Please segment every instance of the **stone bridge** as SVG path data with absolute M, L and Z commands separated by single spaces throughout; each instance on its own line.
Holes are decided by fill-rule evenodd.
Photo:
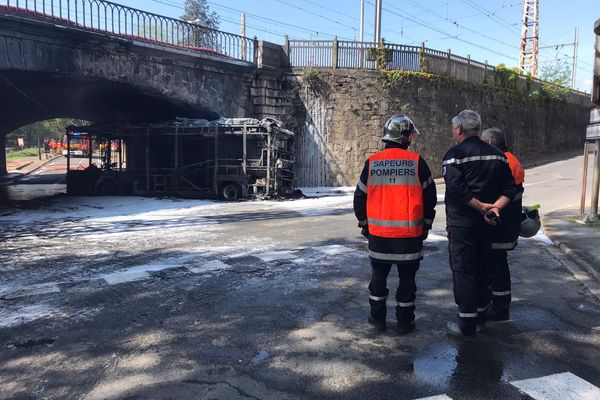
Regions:
M 274 113 L 260 99 L 266 88 L 277 88 L 281 73 L 278 68 L 270 68 L 265 65 L 272 51 L 278 66 L 280 47 L 256 41 L 256 58 L 250 61 L 237 60 L 214 52 L 172 47 L 128 37 L 123 37 L 61 24 L 50 19 L 19 13 L 0 7 L 0 163 L 0 173 L 5 173 L 4 146 L 5 135 L 16 128 L 41 120 L 61 117 L 82 119 L 95 122 L 108 121 L 161 121 L 180 116 L 212 119 L 221 116 L 244 116 L 260 118 Z M 255 46 L 255 41 L 249 41 L 249 45 Z
M 297 186 L 354 185 L 367 155 L 381 148 L 380 137 L 382 125 L 391 114 L 402 112 L 410 114 L 422 133 L 413 147 L 422 153 L 437 176 L 444 152 L 452 145 L 449 127 L 452 116 L 463 109 L 472 108 L 481 112 L 485 128 L 497 125 L 507 133 L 514 151 L 524 162 L 551 153 L 580 147 L 584 141 L 591 105 L 589 95 L 572 92 L 564 102 L 538 97 L 534 102 L 517 89 L 495 85 L 493 70 L 473 71 L 470 65 L 451 64 L 451 56 L 432 55 L 426 62 L 432 73 L 402 72 L 390 81 L 377 70 L 328 68 L 295 68 L 289 44 L 282 46 L 260 41 L 248 41 L 255 47 L 252 59 L 246 61 L 209 52 L 175 47 L 127 36 L 121 36 L 20 13 L 0 7 L 0 174 L 5 173 L 4 140 L 6 134 L 16 128 L 40 120 L 61 117 L 77 118 L 93 121 L 159 121 L 179 116 L 212 118 L 218 116 L 263 118 L 269 116 L 283 120 L 289 129 L 297 133 Z

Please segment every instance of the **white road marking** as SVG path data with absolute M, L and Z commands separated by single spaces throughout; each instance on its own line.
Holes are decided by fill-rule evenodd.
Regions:
M 151 277 L 148 273 L 140 271 L 133 272 L 126 270 L 117 272 L 101 276 L 100 278 L 105 280 L 109 285 L 113 285 L 123 283 L 148 279 Z
M 346 246 L 340 245 L 329 245 L 325 246 L 322 246 L 314 247 L 314 249 L 320 252 L 330 255 L 336 255 L 353 252 L 356 252 L 356 250 Z
M 141 272 L 152 272 L 179 267 L 179 264 L 165 264 L 163 261 L 158 263 L 152 263 L 144 264 L 128 268 L 124 270 L 130 273 Z
M 30 322 L 42 318 L 51 316 L 54 309 L 50 306 L 43 304 L 35 305 L 22 307 L 15 311 L 3 312 L 3 314 L 0 318 L 0 327 L 6 328 Z
M 285 260 L 294 259 L 297 257 L 293 252 L 289 251 L 274 251 L 270 252 L 264 252 L 259 254 L 255 254 L 256 257 L 266 262 L 280 260 Z
M 189 268 L 190 267 L 186 268 L 193 273 L 201 273 L 218 271 L 227 269 L 231 268 L 231 266 L 219 260 L 212 260 L 203 265 L 199 267 L 195 267 Z
M 57 293 L 61 291 L 56 283 L 45 283 L 43 284 L 35 284 L 24 287 L 19 287 L 14 290 L 6 289 L 4 292 L 0 293 L 0 296 L 5 299 L 14 299 L 27 296 L 43 295 L 44 294 Z
M 427 238 L 426 241 L 427 242 L 446 241 L 448 240 L 446 236 L 441 235 L 433 233 L 429 233 Z
M 444 394 L 442 395 L 440 395 L 423 398 L 417 399 L 415 400 L 451 400 L 453 399 L 449 397 Z
M 536 400 L 596 400 L 600 399 L 600 389 L 597 387 L 569 372 L 567 372 L 547 376 L 510 382 L 514 386 L 524 393 Z

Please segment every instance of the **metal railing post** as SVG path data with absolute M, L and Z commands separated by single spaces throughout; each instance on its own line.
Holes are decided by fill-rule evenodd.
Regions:
M 333 69 L 337 69 L 338 65 L 338 40 L 336 35 L 333 40 L 332 51 L 332 67 Z
M 593 173 L 592 191 L 591 208 L 591 213 L 594 215 L 598 214 L 598 203 L 600 184 L 600 139 L 595 141 L 596 146 L 595 155 L 595 163 Z

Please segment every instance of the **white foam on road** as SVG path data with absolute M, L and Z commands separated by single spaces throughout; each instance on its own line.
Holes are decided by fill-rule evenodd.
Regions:
M 202 273 L 219 271 L 229 269 L 231 268 L 231 266 L 219 260 L 212 260 L 203 265 L 199 267 L 195 267 L 189 268 L 187 269 L 193 273 Z
M 600 389 L 597 387 L 569 372 L 567 372 L 547 376 L 510 382 L 515 387 L 535 400 L 596 400 L 600 399 Z
M 440 395 L 423 398 L 417 399 L 415 400 L 451 400 L 453 399 L 447 396 L 448 395 L 442 394 L 444 395 Z
M 554 242 L 545 235 L 541 233 L 537 233 L 533 238 L 533 240 L 536 240 L 548 245 L 554 245 Z
M 270 252 L 265 252 L 258 254 L 253 255 L 265 262 L 281 260 L 286 260 L 298 258 L 293 252 L 289 251 L 272 251 Z
M 320 246 L 314 247 L 314 250 L 324 253 L 328 255 L 336 255 L 353 252 L 356 252 L 356 250 L 346 246 L 340 245 L 329 245 L 325 246 Z

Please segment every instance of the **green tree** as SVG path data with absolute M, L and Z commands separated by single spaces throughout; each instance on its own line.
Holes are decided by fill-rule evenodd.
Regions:
M 208 5 L 207 0 L 185 0 L 185 14 L 180 17 L 184 21 L 196 24 L 211 29 L 218 29 L 220 22 L 219 17 L 216 12 L 210 10 Z
M 541 90 L 548 98 L 562 101 L 566 100 L 566 96 L 570 91 L 569 86 L 571 74 L 571 69 L 568 63 L 563 60 L 561 61 L 557 60 L 557 62 L 545 64 L 541 69 L 539 77 L 543 81 L 541 85 Z
M 215 12 L 210 10 L 206 0 L 185 0 L 185 14 L 179 17 L 184 21 L 195 25 L 185 32 L 181 39 L 181 43 L 187 46 L 191 46 L 199 48 L 207 48 L 220 51 L 218 36 L 213 30 L 219 29 L 219 17 Z
M 16 141 L 18 137 L 24 137 L 26 147 L 36 147 L 38 134 L 39 134 L 40 142 L 44 139 L 50 139 L 61 140 L 65 134 L 67 126 L 84 126 L 90 124 L 86 121 L 77 119 L 59 118 L 36 122 L 22 127 L 10 132 L 7 136 L 7 146 L 16 146 Z

